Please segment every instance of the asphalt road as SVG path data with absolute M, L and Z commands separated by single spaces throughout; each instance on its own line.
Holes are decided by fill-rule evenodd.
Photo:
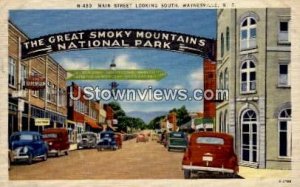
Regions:
M 58 180 L 63 179 L 183 179 L 183 173 L 181 169 L 181 161 L 183 156 L 183 152 L 169 152 L 161 145 L 151 140 L 146 143 L 136 143 L 135 139 L 123 142 L 123 148 L 116 151 L 112 151 L 108 150 L 99 152 L 95 149 L 88 149 L 71 151 L 68 156 L 53 157 L 49 157 L 47 161 L 35 161 L 32 165 L 22 164 L 17 164 L 11 165 L 9 173 L 10 180 L 33 180 L 54 179 Z

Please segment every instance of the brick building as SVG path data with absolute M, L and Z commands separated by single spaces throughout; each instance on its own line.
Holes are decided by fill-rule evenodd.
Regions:
M 205 123 L 206 124 L 202 124 L 207 128 L 211 129 L 215 129 L 216 106 L 215 100 L 216 88 L 216 63 L 213 61 L 207 58 L 205 58 L 203 63 L 204 71 L 204 91 L 208 93 L 207 96 L 208 97 L 212 96 L 214 98 L 210 99 L 205 99 L 204 97 L 204 105 L 203 120 Z M 208 92 L 208 90 L 211 90 L 211 92 Z
M 51 127 L 60 127 L 64 126 L 67 114 L 66 101 L 66 71 L 53 59 L 47 55 L 27 60 L 22 60 L 21 57 L 20 46 L 21 42 L 29 39 L 27 35 L 14 25 L 13 23 L 9 22 L 8 30 L 9 28 L 8 59 L 8 72 L 9 104 L 8 127 L 9 137 L 12 132 L 25 130 L 40 131 L 44 128 Z M 25 88 L 25 80 L 30 76 L 35 76 L 39 75 L 45 79 L 45 88 L 40 90 L 30 90 Z M 35 121 L 36 118 L 45 118 L 49 119 L 50 123 L 49 125 L 44 127 L 36 126 Z
M 82 88 L 78 85 L 73 82 L 72 82 L 70 86 L 68 86 L 67 92 L 68 98 L 67 96 L 68 104 L 68 120 L 75 125 L 75 127 L 79 133 L 85 131 L 89 131 L 98 132 L 102 130 L 102 128 L 99 124 L 99 102 L 98 102 L 94 100 L 86 100 L 84 97 L 85 94 Z

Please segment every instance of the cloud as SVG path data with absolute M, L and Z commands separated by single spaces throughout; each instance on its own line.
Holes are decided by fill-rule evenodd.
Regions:
M 177 84 L 178 85 L 174 85 L 173 88 L 174 89 L 181 89 L 185 88 L 181 85 Z
M 115 59 L 116 69 L 141 69 L 141 67 L 137 64 L 139 63 L 130 60 L 129 55 L 125 54 L 122 54 L 118 56 Z
M 64 69 L 68 70 L 72 70 L 81 69 L 81 70 L 85 69 L 89 69 L 90 66 L 88 61 L 84 59 L 77 59 L 63 58 L 60 62 L 60 63 L 64 68 Z
M 201 88 L 203 88 L 203 68 L 199 68 L 197 69 L 190 74 L 189 78 L 189 82 L 192 89 Z

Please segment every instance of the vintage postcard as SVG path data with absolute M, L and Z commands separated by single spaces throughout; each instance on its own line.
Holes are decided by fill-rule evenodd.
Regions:
M 29 0 L 24 2 L 14 1 L 1 1 L 0 8 L 1 103 L 1 182 L 7 186 L 192 186 L 200 185 L 215 186 L 233 185 L 238 186 L 272 185 L 277 186 L 299 186 L 299 149 L 297 145 L 299 133 L 297 114 L 299 99 L 297 83 L 299 79 L 299 28 L 297 7 L 299 3 L 290 1 L 278 2 L 274 0 L 252 1 L 158 1 L 43 1 Z

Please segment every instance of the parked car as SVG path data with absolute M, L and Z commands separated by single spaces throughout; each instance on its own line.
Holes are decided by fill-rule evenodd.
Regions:
M 192 134 L 189 141 L 188 147 L 184 155 L 182 162 L 182 168 L 184 172 L 184 178 L 190 178 L 192 174 L 198 174 L 203 172 L 218 173 L 222 173 L 227 174 L 233 177 L 238 173 L 239 169 L 238 162 L 238 158 L 234 152 L 233 137 L 230 135 L 224 133 L 208 132 L 198 132 Z
M 40 133 L 31 131 L 23 131 L 19 132 L 15 132 L 10 136 L 9 147 L 11 151 L 10 156 L 11 163 L 12 162 L 24 160 L 27 161 L 28 164 L 32 164 L 33 160 L 40 158 L 45 161 L 47 158 L 48 148 L 47 143 L 44 142 Z
M 167 134 L 166 143 L 166 147 L 169 152 L 172 149 L 181 149 L 185 151 L 186 147 L 187 149 L 188 139 L 186 133 L 182 132 L 171 132 Z
M 103 151 L 101 150 L 107 149 L 116 150 L 118 148 L 116 140 L 115 133 L 111 131 L 104 131 L 106 132 L 101 132 L 100 135 L 100 140 L 98 144 L 97 145 L 97 150 L 99 151 Z
M 93 132 L 85 132 L 81 134 L 78 137 L 77 149 L 84 148 L 95 148 L 97 145 L 97 134 Z
M 48 143 L 48 155 L 54 155 L 58 157 L 59 156 L 64 153 L 66 155 L 70 154 L 69 153 L 70 144 L 69 142 L 68 133 L 67 129 L 61 128 L 49 128 L 51 129 L 46 129 L 42 132 L 43 140 Z
M 122 148 L 123 136 L 121 133 L 115 133 L 116 144 L 117 144 L 118 149 L 121 149 Z
M 148 141 L 148 137 L 144 134 L 141 133 L 137 135 L 139 136 L 136 137 L 136 143 L 140 142 L 144 142 L 144 143 Z

